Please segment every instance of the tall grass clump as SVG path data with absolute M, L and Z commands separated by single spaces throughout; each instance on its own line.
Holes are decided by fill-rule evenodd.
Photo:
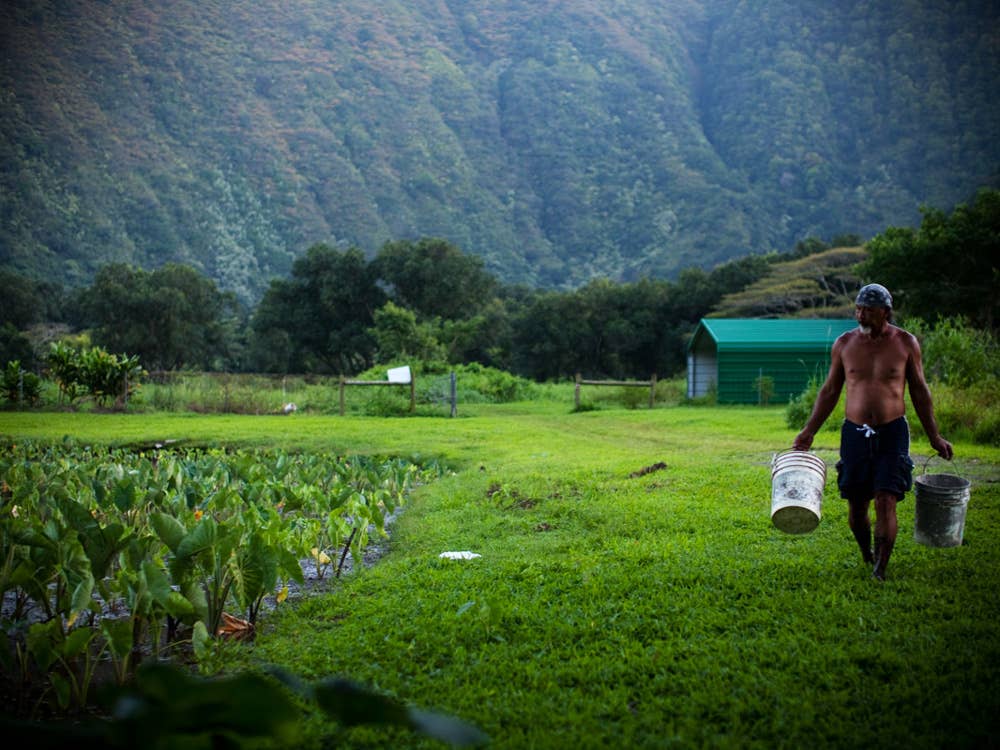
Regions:
M 995 385 L 1000 377 L 1000 347 L 994 334 L 989 331 L 975 328 L 964 317 L 940 318 L 932 325 L 918 319 L 907 322 L 907 329 L 920 340 L 925 372 L 929 380 L 960 387 L 968 387 L 985 384 Z
M 167 412 L 188 411 L 200 413 L 251 414 L 280 414 L 287 404 L 294 403 L 297 409 L 323 413 L 334 413 L 338 404 L 338 381 L 332 377 L 179 372 L 158 374 L 143 386 L 135 402 L 136 408 Z
M 942 318 L 930 324 L 920 320 L 908 321 L 907 328 L 920 339 L 925 373 L 931 383 L 934 399 L 936 420 L 942 432 L 950 438 L 969 439 L 981 444 L 1000 445 L 1000 399 L 997 395 L 1000 382 L 1000 347 L 994 334 L 987 330 L 974 328 L 964 317 Z
M 785 422 L 787 427 L 794 430 L 801 430 L 810 416 L 820 388 L 824 380 L 817 376 L 812 376 L 802 393 L 791 398 L 785 410 Z M 845 416 L 844 409 L 844 401 L 843 394 L 833 411 L 824 424 L 823 429 L 834 431 L 839 428 Z

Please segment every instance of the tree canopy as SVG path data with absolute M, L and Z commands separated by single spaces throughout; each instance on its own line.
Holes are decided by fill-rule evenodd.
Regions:
M 373 326 L 375 311 L 386 302 L 386 295 L 378 285 L 376 272 L 357 247 L 341 251 L 324 244 L 311 246 L 303 257 L 294 262 L 289 279 L 273 281 L 256 310 L 252 325 L 257 341 L 253 356 L 260 370 L 274 372 L 310 372 L 352 373 L 372 365 L 376 342 L 368 330 Z
M 438 318 L 455 320 L 473 317 L 495 294 L 497 283 L 495 277 L 485 270 L 482 258 L 464 253 L 449 242 L 435 238 L 424 238 L 417 241 L 398 241 L 387 243 L 379 250 L 374 262 L 374 270 L 398 305 L 407 308 L 423 318 Z
M 151 272 L 120 263 L 104 266 L 98 273 L 93 284 L 82 292 L 80 301 L 83 317 L 92 328 L 94 343 L 110 351 L 137 355 L 146 369 L 177 369 L 185 366 L 211 370 L 226 366 L 227 351 L 226 318 L 236 315 L 237 305 L 234 295 L 219 291 L 214 282 L 190 267 L 179 264 L 168 264 Z
M 893 295 L 895 306 L 904 312 L 932 322 L 937 316 L 964 316 L 976 326 L 995 330 L 1000 320 L 1000 272 L 997 267 L 1000 256 L 1000 190 L 983 189 L 970 204 L 960 204 L 949 214 L 939 209 L 924 207 L 923 220 L 918 230 L 893 226 L 867 242 L 868 257 L 861 269 L 865 281 L 875 281 L 888 287 Z

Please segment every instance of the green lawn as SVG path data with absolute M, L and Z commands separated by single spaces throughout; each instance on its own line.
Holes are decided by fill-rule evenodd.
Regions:
M 306 677 L 344 674 L 420 706 L 454 714 L 483 728 L 497 748 L 682 747 L 996 747 L 1000 742 L 1000 490 L 1000 449 L 959 444 L 953 467 L 932 460 L 928 470 L 959 473 L 974 481 L 963 547 L 931 550 L 913 542 L 913 496 L 899 505 L 900 532 L 887 583 L 876 583 L 859 559 L 830 471 L 821 526 L 808 536 L 787 536 L 771 527 L 769 460 L 793 440 L 781 409 L 688 407 L 569 413 L 566 403 L 468 407 L 458 419 L 156 415 L 0 414 L 0 436 L 124 444 L 169 440 L 327 450 L 442 460 L 454 473 L 417 491 L 394 526 L 390 551 L 376 566 L 345 580 L 335 592 L 279 608 L 266 618 L 255 647 L 227 653 L 231 666 L 277 662 Z M 334 730 L 315 721 L 304 727 L 304 746 L 319 747 L 321 734 L 345 747 L 435 747 L 414 736 L 364 728 Z M 832 430 L 820 434 L 815 449 L 832 467 L 839 434 Z M 483 556 L 466 562 L 439 559 L 445 550 L 471 550 Z M 911 449 L 920 471 L 930 448 L 918 440 Z M 641 473 L 661 461 L 667 468 Z

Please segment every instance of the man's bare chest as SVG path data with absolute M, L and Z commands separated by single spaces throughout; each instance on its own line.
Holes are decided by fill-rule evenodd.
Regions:
M 848 382 L 886 382 L 901 381 L 905 379 L 907 357 L 902 349 L 887 342 L 855 342 L 843 352 L 844 371 Z

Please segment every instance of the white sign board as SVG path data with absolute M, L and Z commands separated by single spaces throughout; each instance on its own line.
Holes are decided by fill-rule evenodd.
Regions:
M 387 373 L 388 382 L 393 383 L 411 383 L 411 374 L 409 366 L 400 367 L 389 369 Z

